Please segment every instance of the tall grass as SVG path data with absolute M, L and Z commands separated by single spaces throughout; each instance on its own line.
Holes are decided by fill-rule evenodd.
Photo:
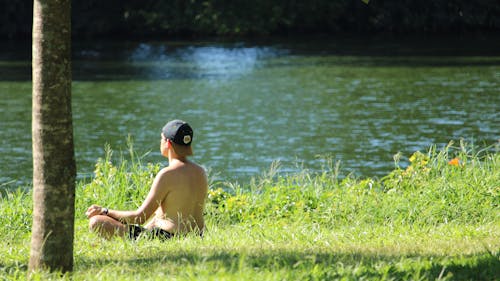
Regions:
M 210 191 L 209 196 L 211 217 L 217 218 L 219 223 L 243 222 L 253 218 L 259 221 L 269 218 L 273 220 L 284 218 L 288 221 L 311 219 L 316 223 L 326 227 L 333 225 L 338 226 L 359 225 L 433 227 L 445 224 L 484 224 L 498 222 L 500 218 L 498 210 L 500 191 L 499 154 L 480 155 L 474 152 L 474 148 L 461 147 L 450 155 L 451 144 L 439 152 L 433 147 L 426 153 L 416 152 L 410 158 L 411 164 L 404 169 L 399 166 L 383 179 L 359 179 L 348 176 L 342 180 L 329 169 L 320 174 L 302 173 L 280 176 L 272 180 L 265 178 L 256 184 L 252 184 L 249 189 L 229 185 L 230 189 L 219 188 Z M 458 167 L 448 164 L 450 157 L 461 159 Z
M 130 209 L 139 207 L 144 199 L 155 176 L 160 169 L 160 165 L 155 165 L 151 163 L 142 164 L 142 157 L 135 152 L 129 139 L 129 148 L 128 155 L 120 155 L 115 164 L 112 160 L 117 158 L 113 156 L 113 152 L 109 145 L 105 145 L 105 153 L 104 158 L 99 158 L 95 166 L 94 175 L 93 179 L 88 183 L 83 182 L 79 184 L 76 193 L 76 212 L 81 214 L 85 212 L 86 208 L 92 204 L 98 204 L 111 207 L 115 209 Z
M 115 160 L 111 149 L 107 146 L 104 157 L 96 162 L 95 175 L 91 181 L 79 182 L 77 188 L 75 250 L 75 271 L 71 274 L 61 275 L 56 273 L 40 272 L 33 275 L 33 279 L 103 280 L 400 280 L 500 280 L 500 155 L 498 147 L 478 148 L 461 142 L 456 147 L 452 143 L 440 150 L 432 146 L 428 151 L 413 153 L 406 168 L 399 164 L 399 156 L 395 156 L 395 169 L 383 178 L 356 178 L 350 175 L 342 176 L 338 165 L 329 159 L 323 171 L 316 173 L 305 170 L 299 173 L 285 174 L 280 172 L 278 163 L 274 163 L 268 172 L 244 185 L 222 182 L 211 182 L 206 209 L 208 230 L 203 240 L 194 235 L 165 242 L 140 240 L 136 242 L 119 239 L 104 241 L 88 231 L 87 222 L 83 214 L 89 204 L 98 203 L 117 209 L 137 208 L 146 195 L 153 178 L 160 168 L 157 164 L 143 163 L 133 149 Z M 9 193 L 0 199 L 1 244 L 0 253 L 0 279 L 22 280 L 26 277 L 31 221 L 31 194 L 21 191 Z

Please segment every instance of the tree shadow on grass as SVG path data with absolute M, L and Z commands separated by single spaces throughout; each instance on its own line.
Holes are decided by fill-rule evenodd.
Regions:
M 455 256 L 409 255 L 387 255 L 356 253 L 318 253 L 303 251 L 289 251 L 277 250 L 248 253 L 240 253 L 229 251 L 197 252 L 180 252 L 171 253 L 166 251 L 155 256 L 115 260 L 111 259 L 85 260 L 80 260 L 77 265 L 77 270 L 85 270 L 95 268 L 96 264 L 104 265 L 122 263 L 131 268 L 137 267 L 139 272 L 149 267 L 154 268 L 161 268 L 167 264 L 174 267 L 183 267 L 195 265 L 200 265 L 207 268 L 223 268 L 225 272 L 236 273 L 243 268 L 247 268 L 251 270 L 260 269 L 260 271 L 290 271 L 298 270 L 302 273 L 311 274 L 309 277 L 336 278 L 344 276 L 354 277 L 383 278 L 407 279 L 415 276 L 426 279 L 436 279 L 453 276 L 453 280 L 496 280 L 500 275 L 500 262 L 499 257 L 486 253 L 473 255 Z

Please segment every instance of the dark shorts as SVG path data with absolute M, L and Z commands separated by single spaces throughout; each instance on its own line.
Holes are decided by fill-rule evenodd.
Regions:
M 150 239 L 168 240 L 174 236 L 175 235 L 164 230 L 159 228 L 147 229 L 141 226 L 137 225 L 129 225 L 128 228 L 128 238 L 132 240 L 136 240 L 140 237 L 144 237 Z

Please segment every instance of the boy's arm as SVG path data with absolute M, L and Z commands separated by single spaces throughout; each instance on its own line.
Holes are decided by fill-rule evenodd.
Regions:
M 160 205 L 163 200 L 166 196 L 168 192 L 167 178 L 168 170 L 164 169 L 158 173 L 146 198 L 141 206 L 137 210 L 131 211 L 123 211 L 107 209 L 93 204 L 87 211 L 87 217 L 91 217 L 95 215 L 106 215 L 124 223 L 142 224 L 147 221 Z

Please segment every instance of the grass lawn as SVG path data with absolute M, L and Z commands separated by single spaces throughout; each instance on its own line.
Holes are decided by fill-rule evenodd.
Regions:
M 74 252 L 75 262 L 74 271 L 70 274 L 38 272 L 31 275 L 34 280 L 302 280 L 500 280 L 500 154 L 497 147 L 480 150 L 462 143 L 456 147 L 451 144 L 439 151 L 431 147 L 429 151 L 412 154 L 409 167 L 400 167 L 397 156 L 394 171 L 381 179 L 359 178 L 341 174 L 337 165 L 326 159 L 324 171 L 317 173 L 305 170 L 295 174 L 280 174 L 278 165 L 273 165 L 269 172 L 244 185 L 230 183 L 212 182 L 207 200 L 206 214 L 208 229 L 203 239 L 195 236 L 176 238 L 166 242 L 140 240 L 135 242 L 119 239 L 105 241 L 88 231 L 84 211 L 90 203 L 101 203 L 112 208 L 134 208 L 141 203 L 159 166 L 142 162 L 132 151 L 130 157 L 113 163 L 110 150 L 96 164 L 95 177 L 89 182 L 79 182 L 77 186 L 76 225 Z M 4 194 L 0 201 L 0 221 L 3 226 L 0 232 L 0 280 L 26 280 L 29 255 L 32 200 L 30 192 L 17 191 Z

